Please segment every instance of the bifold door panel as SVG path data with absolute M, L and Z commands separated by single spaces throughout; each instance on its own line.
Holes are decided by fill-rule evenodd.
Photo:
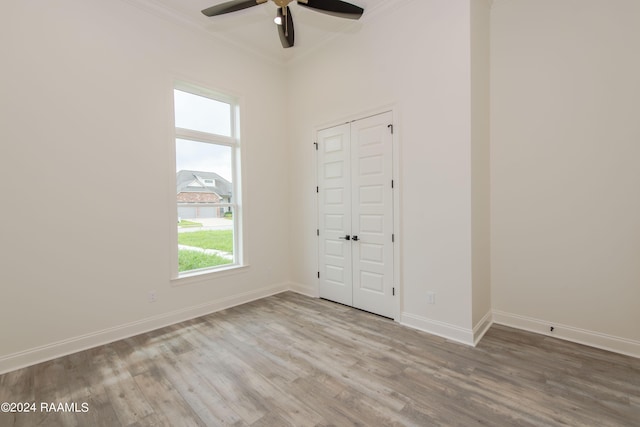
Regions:
M 353 305 L 353 300 L 351 287 L 352 265 L 351 242 L 350 236 L 351 232 L 351 203 L 350 198 L 351 188 L 350 165 L 350 125 L 347 124 L 318 132 L 318 194 L 320 242 L 320 295 L 324 298 L 348 305 Z
M 389 317 L 394 317 L 393 286 L 394 269 L 393 250 L 393 204 L 392 171 L 393 159 L 391 124 L 391 113 L 385 113 L 318 132 L 318 176 L 320 296 L 324 298 Z

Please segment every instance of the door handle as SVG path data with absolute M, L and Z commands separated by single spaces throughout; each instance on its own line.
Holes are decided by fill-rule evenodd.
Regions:
M 353 235 L 355 236 L 352 236 L 352 240 L 354 241 L 358 241 L 359 239 L 357 235 Z
M 351 238 L 351 236 L 349 235 L 347 235 L 343 237 L 339 237 L 339 239 L 348 240 L 352 239 Z

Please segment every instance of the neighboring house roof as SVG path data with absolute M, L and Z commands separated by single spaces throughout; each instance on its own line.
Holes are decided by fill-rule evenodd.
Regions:
M 195 171 L 191 170 L 182 170 L 177 173 L 177 193 L 206 193 L 218 195 L 220 198 L 227 199 L 231 198 L 232 188 L 232 184 L 228 181 L 217 174 L 212 172 Z M 189 196 L 183 195 L 185 201 L 195 196 Z M 206 199 L 206 194 L 205 195 L 197 196 Z M 205 200 L 209 202 L 214 200 Z M 206 201 L 204 200 L 196 200 L 199 201 Z

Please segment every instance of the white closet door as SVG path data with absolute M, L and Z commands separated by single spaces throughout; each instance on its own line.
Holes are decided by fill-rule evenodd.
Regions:
M 393 231 L 392 146 L 392 135 L 389 125 L 392 121 L 391 112 L 356 121 L 351 123 L 352 231 L 353 289 L 353 306 L 368 311 L 388 317 L 394 317 L 395 309 L 393 296 L 394 256 L 392 236 Z
M 324 130 L 318 132 L 318 189 L 319 225 L 319 292 L 321 297 L 388 317 L 394 317 L 395 311 L 393 284 L 394 273 L 393 244 L 393 205 L 392 173 L 393 155 L 391 125 L 392 116 L 390 112 Z
M 319 235 L 320 279 L 319 289 L 320 297 L 348 305 L 353 305 L 352 279 L 351 226 L 351 181 L 350 158 L 350 124 L 345 124 L 318 132 L 318 181 Z

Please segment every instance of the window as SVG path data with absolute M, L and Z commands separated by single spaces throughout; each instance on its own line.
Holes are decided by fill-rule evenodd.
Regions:
M 174 92 L 176 170 L 177 246 L 177 277 L 241 265 L 240 235 L 241 223 L 239 180 L 239 154 L 238 109 L 237 102 L 230 98 L 186 85 L 177 85 Z

